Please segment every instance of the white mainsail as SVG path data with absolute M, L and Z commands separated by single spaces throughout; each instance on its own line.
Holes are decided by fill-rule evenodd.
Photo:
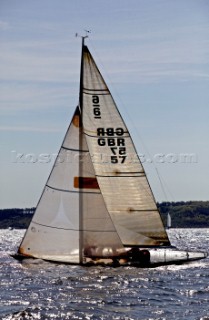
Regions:
M 93 162 L 96 177 L 109 213 L 112 219 L 118 234 L 124 246 L 131 247 L 136 246 L 141 247 L 171 245 L 164 227 L 145 173 L 134 146 L 127 128 L 119 112 L 107 86 L 100 73 L 87 47 L 83 47 L 83 79 L 81 88 L 82 94 L 82 121 L 87 143 Z

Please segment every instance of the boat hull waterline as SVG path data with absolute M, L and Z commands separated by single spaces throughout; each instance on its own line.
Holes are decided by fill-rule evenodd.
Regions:
M 140 255 L 141 259 L 137 260 L 135 259 L 122 257 L 114 258 L 109 257 L 105 258 L 104 257 L 90 258 L 86 257 L 81 265 L 86 266 L 91 266 L 98 265 L 119 267 L 120 266 L 132 266 L 144 268 L 152 268 L 161 266 L 165 265 L 180 264 L 188 263 L 206 258 L 209 255 L 205 252 L 185 251 L 172 248 L 171 249 L 165 248 L 159 248 L 157 249 L 146 249 L 140 250 L 141 254 Z M 21 254 L 12 254 L 11 256 L 17 260 L 21 262 L 25 260 L 34 259 L 39 259 L 54 263 L 71 264 L 77 264 L 76 262 L 74 263 L 71 261 L 68 262 L 68 258 L 64 256 L 38 256 L 36 257 L 32 256 L 28 256 Z

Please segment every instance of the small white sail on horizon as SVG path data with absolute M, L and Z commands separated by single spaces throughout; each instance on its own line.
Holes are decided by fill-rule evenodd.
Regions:
M 170 229 L 171 227 L 171 216 L 168 212 L 167 217 L 167 229 Z
M 19 248 L 18 253 L 24 257 L 32 257 L 55 261 L 79 264 L 84 264 L 90 260 L 95 261 L 102 259 L 124 259 L 128 262 L 130 256 L 127 252 L 132 250 L 132 260 L 140 255 L 133 253 L 135 249 L 146 248 L 170 247 L 170 242 L 157 207 L 155 200 L 143 167 L 137 154 L 129 132 L 119 112 L 111 94 L 88 48 L 84 43 L 83 36 L 79 104 L 76 109 L 60 149 L 59 153 L 46 184 L 30 224 Z M 149 251 L 144 251 L 145 255 L 151 256 Z M 166 256 L 164 252 L 162 256 L 164 260 Z

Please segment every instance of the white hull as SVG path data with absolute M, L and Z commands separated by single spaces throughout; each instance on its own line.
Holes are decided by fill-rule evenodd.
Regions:
M 119 259 L 115 260 L 107 259 L 102 259 L 94 261 L 89 261 L 90 265 L 92 263 L 96 265 L 99 264 L 104 264 L 116 266 L 133 266 L 145 268 L 151 268 L 165 265 L 176 264 L 182 264 L 206 258 L 208 255 L 204 252 L 194 252 L 178 250 L 179 249 L 167 248 L 162 249 L 158 248 L 156 249 L 148 249 L 150 250 L 144 249 L 140 251 L 145 254 L 143 259 L 143 253 L 141 258 L 139 260 L 129 259 Z
M 131 266 L 151 268 L 165 265 L 174 264 L 181 264 L 197 260 L 203 259 L 207 257 L 207 253 L 203 252 L 196 252 L 184 251 L 176 249 L 170 248 L 155 248 L 157 249 L 152 249 L 146 250 L 148 249 L 139 250 L 142 254 L 140 260 L 135 260 L 130 258 L 124 257 L 119 258 L 115 259 L 115 258 L 111 259 L 110 257 L 106 258 L 98 258 L 96 259 L 86 258 L 82 265 L 86 266 L 99 265 L 104 265 L 117 267 L 122 266 Z M 40 259 L 56 263 L 75 264 L 79 264 L 77 263 L 69 262 L 69 259 L 66 257 L 62 257 L 62 258 L 54 256 L 55 257 L 44 257 L 40 258 Z M 26 259 L 31 259 L 32 257 L 26 256 L 19 254 L 11 255 L 18 260 L 22 261 Z M 144 253 L 144 258 L 142 257 Z
M 207 257 L 207 254 L 203 252 L 195 252 L 185 251 L 174 249 L 169 249 L 165 248 L 167 249 L 153 249 L 149 250 L 150 252 L 150 263 L 151 265 L 162 264 L 170 264 L 183 263 L 191 261 L 203 259 Z

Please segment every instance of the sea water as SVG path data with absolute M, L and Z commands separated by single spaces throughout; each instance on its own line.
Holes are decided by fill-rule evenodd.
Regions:
M 24 234 L 24 230 L 0 230 L 0 319 L 4 320 L 19 319 L 63 319 L 117 319 L 126 320 L 137 319 L 142 320 L 163 319 L 196 320 L 209 320 L 209 258 L 187 264 L 165 266 L 152 269 L 142 269 L 134 267 L 120 267 L 116 268 L 96 266 L 92 267 L 73 266 L 46 262 L 41 260 L 29 260 L 21 264 L 9 255 L 15 252 Z M 182 249 L 209 251 L 209 229 L 171 229 L 167 232 L 172 243 Z

